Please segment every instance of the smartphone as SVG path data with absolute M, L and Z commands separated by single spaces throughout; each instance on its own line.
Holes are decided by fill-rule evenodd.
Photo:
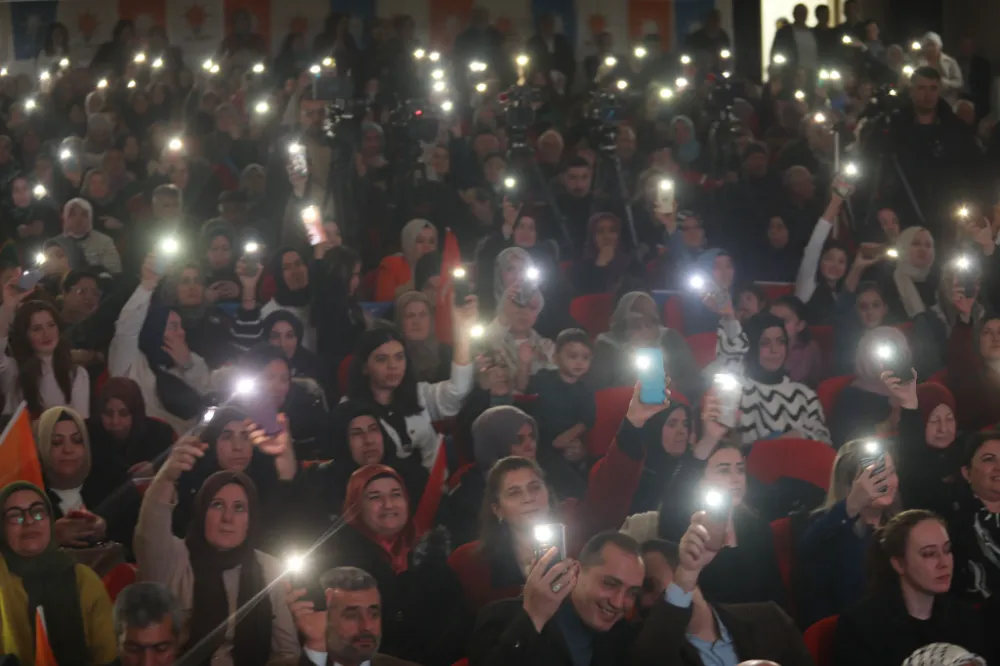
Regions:
M 964 294 L 967 298 L 975 298 L 977 289 L 980 282 L 980 278 L 979 271 L 971 268 L 964 270 L 959 270 L 955 272 L 957 287 L 963 290 Z
M 39 269 L 29 269 L 31 270 L 24 271 L 20 277 L 17 285 L 19 290 L 27 291 L 35 287 L 40 280 L 44 277 L 44 273 Z
M 293 143 L 288 147 L 289 163 L 289 167 L 294 175 L 303 177 L 307 177 L 309 173 L 308 160 L 305 147 L 297 143 Z
M 260 267 L 259 252 L 260 248 L 259 244 L 254 241 L 249 241 L 244 246 L 243 262 L 245 267 L 246 275 L 251 276 L 255 275 Z
M 719 422 L 729 428 L 734 428 L 738 426 L 739 410 L 742 397 L 742 384 L 736 375 L 720 373 L 715 375 L 713 381 L 720 404 L 721 411 Z
M 560 523 L 536 525 L 534 529 L 534 536 L 535 540 L 534 551 L 536 561 L 540 559 L 553 547 L 557 548 L 558 552 L 556 558 L 550 563 L 550 567 L 566 558 L 566 548 L 565 525 Z
M 162 253 L 156 253 L 155 260 L 154 269 L 157 274 L 162 276 L 167 272 L 173 260 L 173 256 Z
M 666 395 L 666 390 L 662 349 L 658 347 L 640 348 L 636 350 L 636 365 L 638 372 L 638 379 L 640 383 L 640 402 L 644 404 L 658 405 L 664 402 Z
M 700 509 L 706 513 L 706 519 L 704 525 L 709 533 L 709 540 L 706 546 L 709 550 L 720 551 L 724 547 L 731 508 L 731 498 L 728 491 L 716 488 L 704 491 L 702 496 Z
M 657 190 L 656 208 L 657 212 L 668 214 L 674 213 L 676 208 L 675 189 L 673 181 L 668 179 L 662 179 L 659 183 Z
M 247 398 L 246 402 L 250 419 L 269 436 L 275 436 L 285 430 L 277 420 L 278 413 L 266 395 L 258 389 Z
M 908 384 L 913 380 L 912 363 L 910 352 L 899 349 L 892 345 L 886 343 L 876 352 L 879 357 L 880 366 L 883 370 L 888 371 L 904 385 Z
M 538 290 L 537 282 L 528 278 L 522 278 L 514 296 L 514 302 L 521 307 L 528 307 L 534 295 Z
M 471 283 L 468 277 L 468 273 L 463 269 L 456 268 L 453 272 L 453 281 L 452 285 L 454 302 L 456 306 L 463 306 L 468 296 L 472 295 L 473 291 Z
M 886 466 L 886 456 L 884 448 L 878 442 L 873 441 L 865 443 L 865 454 L 860 460 L 860 465 L 863 470 L 872 467 L 870 474 L 870 478 L 877 478 L 885 472 Z M 888 489 L 887 485 L 877 486 L 877 490 L 882 494 L 886 493 Z
M 860 247 L 860 254 L 866 259 L 871 260 L 875 259 L 886 250 L 884 244 L 872 243 L 862 243 Z
M 314 611 L 327 611 L 325 591 L 319 581 L 315 576 L 305 572 L 297 572 L 289 575 L 289 581 L 293 590 L 298 589 L 305 589 L 307 594 L 299 600 L 312 602 Z
M 318 206 L 312 205 L 302 209 L 301 217 L 311 246 L 315 246 L 325 242 L 328 240 L 322 224 L 322 218 Z

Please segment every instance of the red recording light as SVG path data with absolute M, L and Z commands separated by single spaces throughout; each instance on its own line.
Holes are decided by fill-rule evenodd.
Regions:
M 421 116 L 423 115 L 423 111 L 420 109 L 418 109 L 414 111 L 414 115 L 417 116 Z

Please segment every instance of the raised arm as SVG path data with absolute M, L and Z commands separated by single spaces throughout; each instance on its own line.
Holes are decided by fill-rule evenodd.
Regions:
M 159 283 L 160 277 L 153 269 L 153 259 L 151 254 L 146 259 L 142 267 L 142 281 L 123 308 L 116 323 L 115 334 L 110 346 L 108 356 L 108 371 L 110 376 L 124 376 L 139 354 L 139 335 L 147 315 L 153 293 Z
M 427 410 L 432 421 L 455 416 L 461 409 L 463 402 L 472 390 L 474 382 L 475 372 L 471 357 L 471 328 L 476 322 L 478 315 L 477 298 L 469 295 L 466 304 L 453 310 L 453 337 L 454 341 L 451 376 L 446 380 L 432 384 L 422 383 L 417 386 L 422 403 Z
M 816 274 L 820 261 L 823 247 L 832 230 L 843 203 L 841 196 L 834 192 L 826 209 L 814 228 L 813 232 L 803 254 L 803 259 L 796 280 L 795 295 L 805 303 L 809 301 L 816 288 Z

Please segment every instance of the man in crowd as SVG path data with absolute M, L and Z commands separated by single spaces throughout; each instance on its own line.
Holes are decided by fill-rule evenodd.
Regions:
M 150 582 L 139 582 L 128 586 L 118 594 L 114 607 L 114 625 L 118 642 L 118 659 L 116 663 L 121 666 L 172 666 L 176 661 L 181 647 L 179 643 L 183 622 L 179 605 L 169 590 L 162 584 Z

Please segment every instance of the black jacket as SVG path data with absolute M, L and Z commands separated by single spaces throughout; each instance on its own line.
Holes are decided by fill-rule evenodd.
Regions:
M 898 666 L 917 649 L 931 643 L 941 642 L 955 644 L 986 658 L 992 664 L 991 655 L 987 655 L 982 618 L 971 605 L 947 596 L 940 596 L 935 600 L 931 618 L 927 620 L 917 620 L 908 614 L 900 592 L 893 590 L 869 597 L 858 606 L 840 616 L 836 630 L 833 653 L 835 666 Z
M 713 605 L 713 609 L 730 634 L 739 661 L 758 660 L 770 660 L 785 666 L 813 666 L 814 662 L 798 630 L 788 615 L 773 603 L 755 603 L 751 604 Z M 644 629 L 632 646 L 631 663 L 635 666 L 702 666 L 700 655 L 686 638 L 686 629 L 692 614 L 691 608 L 682 608 L 660 601 L 645 620 Z
M 494 602 L 480 612 L 469 646 L 469 666 L 574 666 L 564 635 L 554 621 L 547 622 L 540 634 L 523 608 L 523 600 L 519 598 Z M 635 627 L 622 620 L 608 632 L 594 635 L 593 655 L 589 666 L 618 666 L 626 662 L 626 656 L 636 632 Z
M 566 78 L 566 90 L 571 91 L 576 68 L 576 64 L 572 44 L 565 35 L 557 34 L 553 35 L 553 50 L 550 52 L 544 39 L 539 33 L 530 38 L 527 44 L 527 49 L 531 55 L 533 67 L 538 71 L 548 72 L 554 70 L 561 72 Z

